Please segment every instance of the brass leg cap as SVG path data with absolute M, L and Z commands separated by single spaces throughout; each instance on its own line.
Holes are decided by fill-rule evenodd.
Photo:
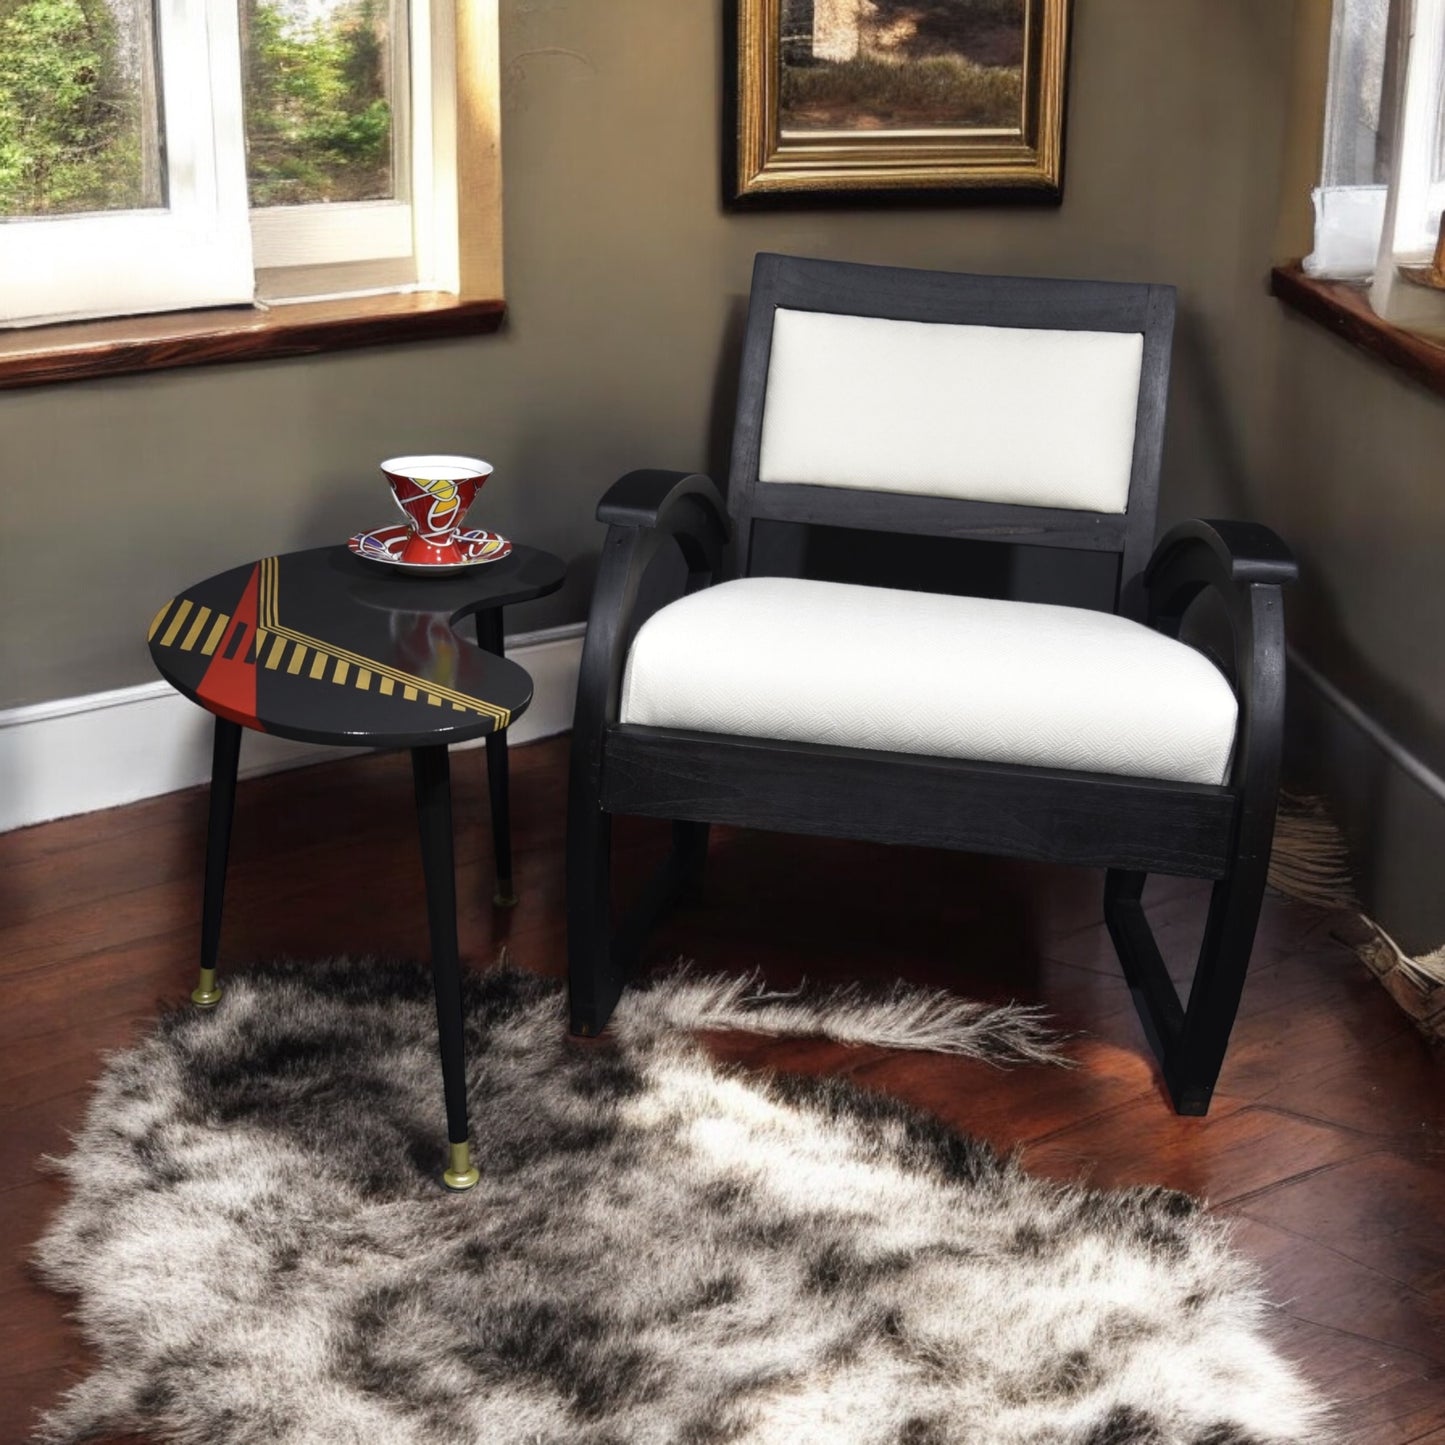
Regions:
M 507 908 L 516 907 L 518 900 L 511 878 L 497 879 L 493 900 L 495 906 Z
M 448 1189 L 458 1193 L 475 1187 L 479 1181 L 479 1171 L 471 1164 L 469 1143 L 450 1144 L 450 1165 L 443 1173 L 443 1182 Z
M 198 985 L 191 993 L 191 1000 L 195 1006 L 205 1009 L 214 1007 L 221 999 L 223 990 L 217 982 L 214 969 L 201 969 Z

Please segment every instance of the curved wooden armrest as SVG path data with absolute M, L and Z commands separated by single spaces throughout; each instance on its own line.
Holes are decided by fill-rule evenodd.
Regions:
M 1298 578 L 1298 564 L 1284 541 L 1268 527 L 1252 522 L 1194 519 L 1177 524 L 1158 543 L 1143 577 L 1145 588 L 1153 595 L 1158 578 L 1175 569 L 1182 559 L 1189 566 L 1198 566 L 1206 556 L 1232 583 L 1285 585 Z
M 709 524 L 720 530 L 725 539 L 729 534 L 728 520 L 722 499 L 712 481 L 704 474 L 655 469 L 640 469 L 624 474 L 605 494 L 597 508 L 597 519 L 611 526 L 654 528 L 661 526 L 681 508 L 688 512 L 699 509 L 705 513 Z
M 1172 528 L 1160 541 L 1144 573 L 1149 625 L 1177 638 L 1187 607 L 1208 587 L 1223 600 L 1233 636 L 1236 687 L 1241 714 L 1231 779 L 1244 791 L 1246 812 L 1254 802 L 1271 807 L 1277 781 L 1279 746 L 1282 733 L 1286 659 L 1281 586 L 1297 579 L 1298 565 L 1284 542 L 1266 526 L 1243 522 L 1191 520 Z
M 606 726 L 616 721 L 627 651 L 636 629 L 635 613 L 643 576 L 659 550 L 676 543 L 687 565 L 686 594 L 705 588 L 720 574 L 729 527 L 722 499 L 711 481 L 701 474 L 648 469 L 628 473 L 611 487 L 598 507 L 598 519 L 609 524 L 596 575 L 580 670 L 573 733 L 573 786 L 595 787 L 595 770 L 601 766 L 601 736 Z

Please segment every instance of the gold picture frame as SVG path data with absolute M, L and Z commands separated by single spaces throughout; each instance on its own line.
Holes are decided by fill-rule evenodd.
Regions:
M 735 205 L 861 197 L 1061 200 L 1069 0 L 730 0 L 727 17 L 729 58 L 726 199 Z

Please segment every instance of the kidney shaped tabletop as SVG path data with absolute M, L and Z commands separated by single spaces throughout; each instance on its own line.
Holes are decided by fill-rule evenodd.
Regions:
M 310 742 L 381 747 L 419 746 L 462 741 L 505 728 L 525 711 L 533 695 L 530 675 L 516 663 L 488 654 L 458 632 L 457 625 L 473 613 L 546 595 L 560 588 L 566 567 L 556 556 L 519 545 L 500 560 L 458 576 L 420 577 L 392 572 L 354 556 L 343 545 L 262 558 L 191 585 L 160 609 L 150 627 L 149 644 L 156 667 L 170 684 L 211 712 L 256 730 Z

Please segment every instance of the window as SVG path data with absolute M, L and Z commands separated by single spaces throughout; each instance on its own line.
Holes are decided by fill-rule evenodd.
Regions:
M 125 0 L 0 0 L 0 324 L 25 325 L 57 320 L 409 288 L 457 290 L 455 162 L 453 14 L 449 0 Z
M 1440 236 L 1445 197 L 1445 0 L 1334 0 L 1321 186 L 1316 192 L 1316 245 L 1304 268 L 1311 275 L 1341 278 L 1377 278 L 1371 299 L 1377 310 L 1390 305 L 1403 267 L 1408 285 L 1411 271 L 1429 271 Z

